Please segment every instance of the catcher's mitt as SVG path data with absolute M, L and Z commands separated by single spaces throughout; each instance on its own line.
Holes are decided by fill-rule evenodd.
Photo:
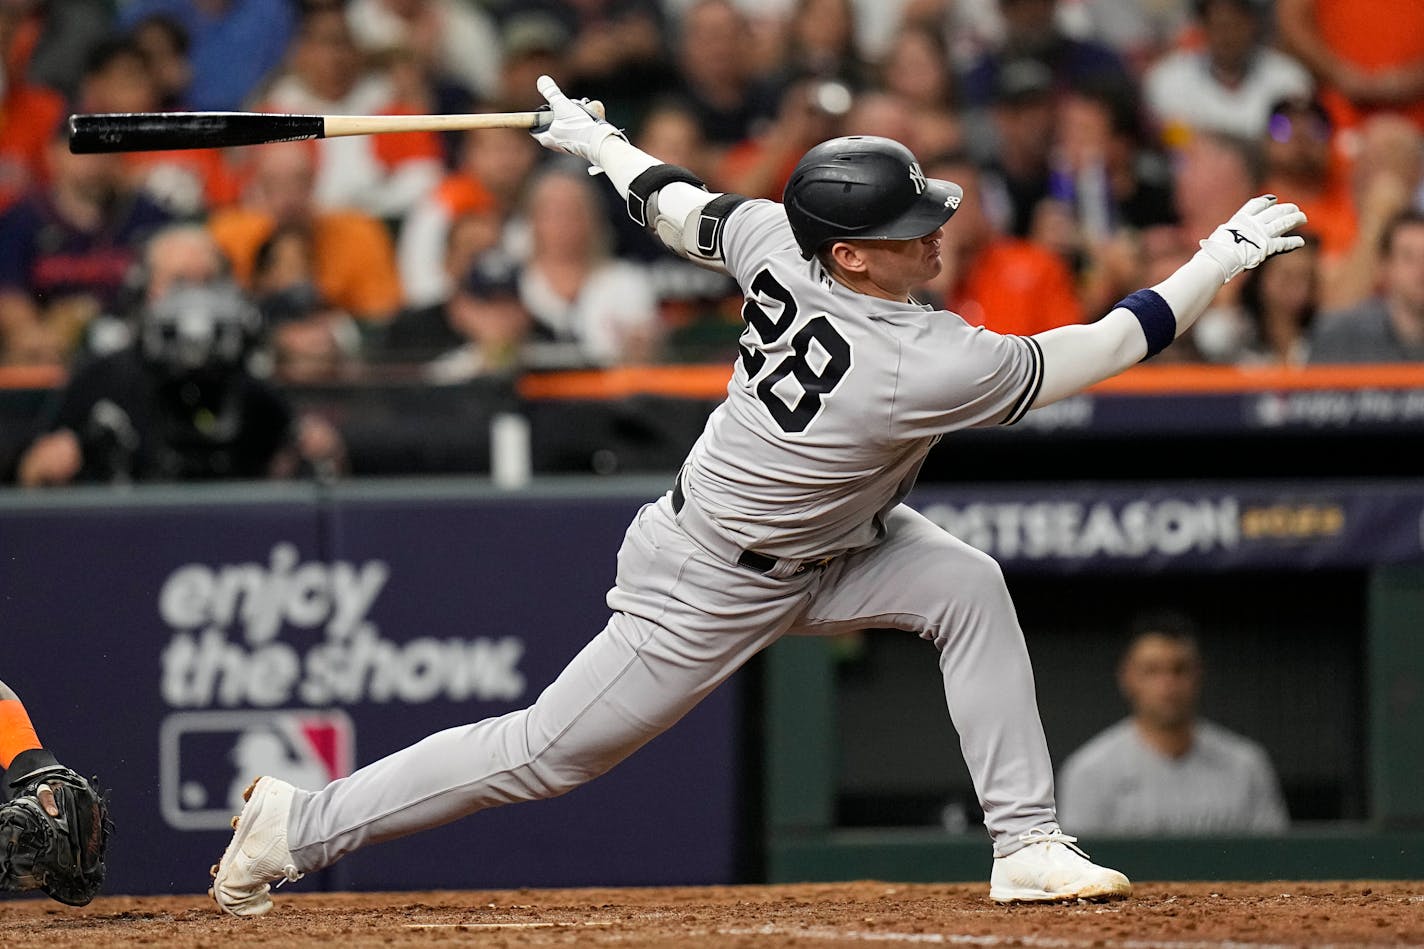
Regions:
M 58 763 L 22 773 L 18 757 L 9 771 L 18 775 L 7 779 L 5 789 L 12 799 L 0 804 L 0 890 L 29 890 L 39 888 L 59 902 L 76 906 L 87 905 L 100 890 L 105 876 L 104 854 L 112 827 L 105 799 L 97 787 L 97 779 L 88 780 Z M 51 817 L 39 797 L 41 786 L 48 786 L 60 815 Z

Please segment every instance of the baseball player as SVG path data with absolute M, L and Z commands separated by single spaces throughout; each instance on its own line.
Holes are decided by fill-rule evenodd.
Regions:
M 0 890 L 21 891 L 40 889 L 59 902 L 82 907 L 90 902 L 102 886 L 105 874 L 104 856 L 111 827 L 106 803 L 96 784 L 63 766 L 41 745 L 26 709 L 15 692 L 0 681 L 0 768 L 5 770 L 0 785 Z
M 255 780 L 215 874 L 211 893 L 223 911 L 253 917 L 270 909 L 269 884 L 327 866 L 359 847 L 434 827 L 490 806 L 557 796 L 605 772 L 679 719 L 757 652 L 787 634 L 829 635 L 866 627 L 903 629 L 934 644 L 949 706 L 994 846 L 989 896 L 999 902 L 1122 898 L 1131 892 L 1124 874 L 1093 864 L 1056 822 L 1051 768 L 1023 635 L 998 565 L 902 504 L 929 448 L 948 432 L 973 426 L 1002 425 L 1132 366 L 1186 331 L 1227 279 L 1303 242 L 1285 233 L 1306 220 L 1295 206 L 1257 197 L 1202 242 L 1199 254 L 1156 287 L 1131 294 L 1099 321 L 1023 337 L 999 335 L 915 303 L 909 292 L 938 273 L 940 237 L 963 196 L 957 184 L 926 178 L 907 148 L 885 138 L 838 138 L 812 148 L 797 165 L 780 203 L 707 192 L 695 175 L 643 153 L 544 77 L 537 83 L 552 112 L 536 139 L 602 169 L 633 215 L 675 253 L 730 273 L 744 289 L 746 329 L 726 400 L 713 412 L 669 493 L 639 510 L 619 550 L 608 623 L 529 708 L 436 734 L 312 793 L 266 777 Z

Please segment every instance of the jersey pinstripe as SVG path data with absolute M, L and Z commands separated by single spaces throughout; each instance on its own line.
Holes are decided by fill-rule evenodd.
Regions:
M 880 539 L 883 515 L 910 492 L 928 449 L 945 433 L 969 427 L 1014 423 L 1029 409 L 1042 378 L 1042 355 L 1032 338 L 999 335 L 968 324 L 955 314 L 912 303 L 897 303 L 857 293 L 832 280 L 817 261 L 801 258 L 781 204 L 755 200 L 735 208 L 724 225 L 723 252 L 728 269 L 746 292 L 741 353 L 724 402 L 712 413 L 682 472 L 684 494 L 727 540 L 776 558 L 820 558 L 867 546 Z

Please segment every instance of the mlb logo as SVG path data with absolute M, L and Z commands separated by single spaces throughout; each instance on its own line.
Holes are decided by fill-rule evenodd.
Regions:
M 242 809 L 242 793 L 255 776 L 268 775 L 312 791 L 352 772 L 354 757 L 354 728 L 348 715 L 338 710 L 289 709 L 265 711 L 219 711 L 175 713 L 164 720 L 160 735 L 160 795 L 163 818 L 168 825 L 178 830 L 228 830 L 232 816 Z

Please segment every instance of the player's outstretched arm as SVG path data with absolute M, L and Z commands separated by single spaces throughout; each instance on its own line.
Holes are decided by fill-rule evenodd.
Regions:
M 626 203 L 630 217 L 645 228 L 676 254 L 714 269 L 721 269 L 721 223 L 729 212 L 744 200 L 740 196 L 708 192 L 701 180 L 687 169 L 667 164 L 630 144 L 619 130 L 590 109 L 588 100 L 570 100 L 547 75 L 538 79 L 538 89 L 548 102 L 550 119 L 532 132 L 533 136 L 544 147 L 581 158 L 603 172 Z
M 1293 204 L 1279 204 L 1272 194 L 1249 200 L 1232 218 L 1199 243 L 1201 248 L 1192 259 L 1155 287 L 1130 294 L 1101 320 L 1093 324 L 1061 327 L 1033 336 L 1043 352 L 1043 382 L 1033 407 L 1050 404 L 1110 377 L 1159 352 L 1187 330 L 1204 311 L 1222 286 L 1241 272 L 1256 267 L 1269 256 L 1303 247 L 1304 239 L 1287 233 L 1306 222 L 1306 216 Z

